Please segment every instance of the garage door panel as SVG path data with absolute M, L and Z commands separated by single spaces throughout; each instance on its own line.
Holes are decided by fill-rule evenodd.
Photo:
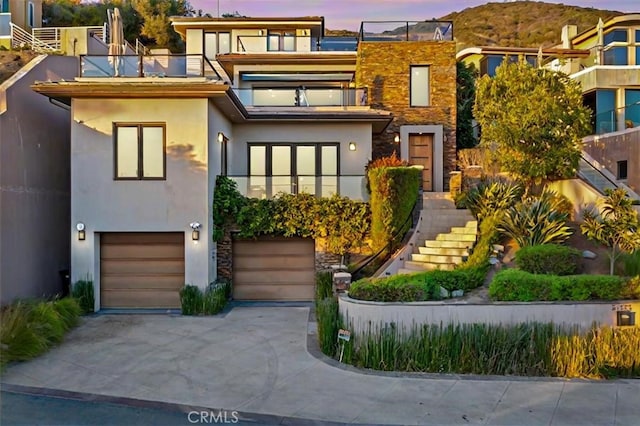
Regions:
M 303 269 L 307 270 L 315 267 L 315 258 L 308 255 L 304 256 L 297 255 L 293 256 L 263 255 L 261 256 L 246 256 L 235 256 L 233 264 L 234 270 L 256 269 L 260 268 L 269 269 Z
M 178 274 L 182 275 L 185 267 L 184 260 L 148 259 L 143 260 L 133 259 L 109 259 L 107 260 L 102 260 L 101 267 L 103 271 L 108 271 L 105 273 L 132 274 L 143 274 L 151 271 L 157 274 Z
M 308 255 L 314 252 L 315 248 L 303 239 L 291 241 L 284 240 L 271 240 L 263 241 L 259 240 L 253 241 L 239 241 L 234 244 L 234 250 L 246 256 L 259 256 L 264 254 L 277 255 Z
M 235 299 L 246 300 L 313 300 L 315 283 L 315 244 L 313 239 L 303 238 L 263 237 L 256 240 L 235 240 L 233 244 L 233 295 Z
M 163 291 L 155 290 L 151 296 L 149 290 L 109 290 L 101 292 L 101 302 L 102 306 L 126 308 L 180 308 L 180 304 L 179 293 L 175 291 Z
M 155 258 L 174 259 L 182 259 L 184 256 L 184 247 L 173 244 L 146 245 L 140 244 L 124 244 L 120 245 L 102 245 L 102 259 L 151 259 Z
M 105 308 L 180 308 L 179 291 L 185 285 L 184 233 L 102 233 L 101 238 L 101 273 L 100 288 L 101 306 Z
M 313 287 L 296 285 L 297 286 L 279 285 L 265 285 L 261 284 L 253 285 L 248 283 L 234 289 L 234 298 L 242 300 L 286 300 L 297 301 L 312 300 L 314 296 L 314 291 Z
M 153 275 L 149 274 L 145 275 L 131 275 L 124 274 L 122 275 L 103 275 L 101 282 L 101 286 L 107 289 L 118 289 L 155 290 L 153 289 L 179 291 L 185 284 L 183 274 L 163 275 Z

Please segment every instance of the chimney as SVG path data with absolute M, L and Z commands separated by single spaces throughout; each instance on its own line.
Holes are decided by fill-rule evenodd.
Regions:
M 562 29 L 561 39 L 562 41 L 562 48 L 569 49 L 573 47 L 571 42 L 573 38 L 577 35 L 577 25 L 565 25 Z

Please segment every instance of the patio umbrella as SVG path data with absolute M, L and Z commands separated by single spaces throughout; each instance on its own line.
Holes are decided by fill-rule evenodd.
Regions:
M 543 60 L 543 55 L 542 46 L 540 46 L 538 51 L 537 58 L 537 66 L 538 68 L 542 68 Z
M 597 35 L 596 58 L 596 64 L 600 65 L 603 61 L 602 58 L 602 54 L 604 45 L 603 22 L 601 18 L 600 18 L 597 25 Z
M 118 77 L 121 73 L 122 60 L 121 56 L 125 53 L 125 45 L 123 23 L 119 9 L 116 7 L 113 12 L 109 11 L 110 15 L 109 14 L 110 29 L 109 36 L 110 40 L 108 53 L 110 57 L 110 61 L 114 67 L 114 75 Z

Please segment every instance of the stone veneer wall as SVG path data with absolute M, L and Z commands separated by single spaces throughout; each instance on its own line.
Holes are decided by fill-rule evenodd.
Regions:
M 615 176 L 617 175 L 617 162 L 626 160 L 628 169 L 627 185 L 637 193 L 640 192 L 640 128 L 637 129 L 596 136 L 589 136 L 583 140 L 583 150 L 588 153 L 591 157 L 605 167 Z
M 369 103 L 372 108 L 390 111 L 394 116 L 393 121 L 382 134 L 373 136 L 373 158 L 389 155 L 395 151 L 399 154 L 399 147 L 394 141 L 394 137 L 402 125 L 442 125 L 444 132 L 443 162 L 445 190 L 447 190 L 449 173 L 456 169 L 456 49 L 454 41 L 423 41 L 409 42 L 359 42 L 355 78 L 357 87 L 368 87 Z M 430 65 L 430 95 L 431 107 L 410 107 L 410 69 L 410 65 Z

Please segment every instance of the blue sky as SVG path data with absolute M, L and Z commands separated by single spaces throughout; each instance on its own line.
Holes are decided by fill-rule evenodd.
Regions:
M 323 0 L 190 0 L 191 5 L 196 9 L 201 9 L 213 16 L 217 15 L 219 5 L 220 13 L 237 11 L 246 16 L 258 17 L 277 16 L 325 16 L 325 26 L 330 29 L 342 29 L 357 30 L 361 21 L 366 20 L 421 20 L 437 18 L 452 12 L 487 3 L 479 0 Z M 558 3 L 587 7 L 602 8 L 624 12 L 640 12 L 640 3 L 636 0 L 611 0 L 604 2 L 600 0 L 566 0 Z

